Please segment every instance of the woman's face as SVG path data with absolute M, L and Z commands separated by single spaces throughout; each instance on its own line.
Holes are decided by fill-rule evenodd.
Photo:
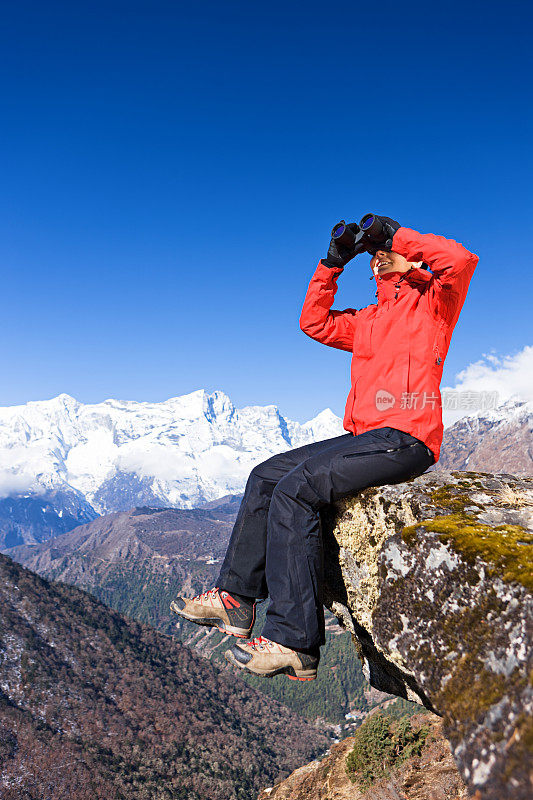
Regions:
M 381 276 L 390 272 L 399 272 L 403 273 L 408 271 L 413 265 L 409 262 L 401 255 L 393 251 L 388 251 L 380 250 L 371 258 L 370 265 L 375 275 Z

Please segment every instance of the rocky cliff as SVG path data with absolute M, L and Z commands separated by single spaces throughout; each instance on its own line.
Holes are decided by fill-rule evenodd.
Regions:
M 533 581 L 530 565 L 533 552 L 533 479 L 501 474 L 441 471 L 433 471 L 407 483 L 368 489 L 331 507 L 323 517 L 326 569 L 325 603 L 351 632 L 369 682 L 377 689 L 416 701 L 443 717 L 443 729 L 461 774 L 471 793 L 484 800 L 525 800 L 533 795 L 532 721 L 533 699 L 532 673 Z

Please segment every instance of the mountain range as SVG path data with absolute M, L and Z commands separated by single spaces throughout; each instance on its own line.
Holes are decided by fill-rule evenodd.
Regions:
M 243 491 L 250 469 L 273 454 L 345 433 L 341 420 L 328 408 L 304 425 L 284 418 L 275 406 L 250 406 L 238 410 L 223 392 L 198 391 L 160 403 L 148 403 L 111 400 L 87 406 L 67 395 L 17 406 L 0 408 L 0 550 L 18 545 L 40 543 L 102 515 L 144 506 L 191 509 Z M 445 430 L 440 460 L 435 467 L 533 474 L 533 403 L 513 399 L 492 410 L 482 410 L 460 420 Z
M 44 581 L 1 556 L 0 688 L 0 797 L 14 800 L 27 765 L 44 782 L 46 774 L 63 772 L 64 792 L 76 800 L 99 795 L 115 799 L 155 796 L 168 777 L 167 760 L 171 762 L 172 798 L 245 797 L 312 756 L 326 740 L 272 700 L 276 698 L 309 719 L 339 725 L 347 711 L 367 710 L 381 699 L 371 699 L 347 634 L 330 624 L 321 663 L 320 680 L 296 694 L 290 682 L 276 677 L 247 700 L 251 687 L 219 670 L 226 641 L 217 631 L 207 631 L 171 618 L 168 601 L 179 591 L 198 593 L 214 583 L 238 509 L 246 478 L 252 466 L 276 452 L 343 433 L 341 421 L 328 409 L 304 425 L 285 420 L 274 406 L 236 409 L 224 394 L 197 392 L 159 404 L 107 402 L 88 407 L 65 395 L 45 402 L 0 410 L 0 548 L 45 577 L 88 589 L 97 599 L 68 586 Z M 533 474 L 533 404 L 513 399 L 498 408 L 464 417 L 445 431 L 439 468 Z M 250 714 L 253 702 L 268 722 L 261 735 L 243 718 L 225 688 L 227 682 Z M 280 719 L 302 737 L 297 746 L 291 741 L 283 754 L 279 752 Z M 237 760 L 220 762 L 220 738 Z M 188 648 L 139 623 L 176 635 Z M 197 692 L 206 700 L 197 716 Z M 74 764 L 72 775 L 62 767 L 65 759 Z M 255 754 L 249 764 L 240 763 L 246 752 Z M 82 784 L 90 794 L 75 794 Z M 265 612 L 259 607 L 258 630 Z
M 512 399 L 494 409 L 480 411 L 464 417 L 448 428 L 444 432 L 440 459 L 437 466 L 444 469 L 492 472 L 506 472 L 518 475 L 533 475 L 533 401 L 524 401 Z
M 251 467 L 275 453 L 343 433 L 341 420 L 328 409 L 303 425 L 284 418 L 276 406 L 253 406 L 237 409 L 223 392 L 198 391 L 159 403 L 108 400 L 94 405 L 85 405 L 65 394 L 48 401 L 30 402 L 24 405 L 0 408 L 0 497 L 30 493 L 45 494 L 59 489 L 80 494 L 99 515 L 143 505 L 190 508 L 228 494 L 242 492 Z

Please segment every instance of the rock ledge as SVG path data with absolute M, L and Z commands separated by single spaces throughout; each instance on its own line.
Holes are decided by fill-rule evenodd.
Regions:
M 529 800 L 533 795 L 532 721 L 533 703 L 533 609 L 531 564 L 533 553 L 533 479 L 510 475 L 437 470 L 409 482 L 368 489 L 327 509 L 322 518 L 325 553 L 325 603 L 352 634 L 368 680 L 378 690 L 416 701 L 443 717 L 445 734 L 466 785 L 483 800 Z

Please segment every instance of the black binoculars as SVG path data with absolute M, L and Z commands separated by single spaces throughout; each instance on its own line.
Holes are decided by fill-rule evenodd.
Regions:
M 353 249 L 361 243 L 368 252 L 379 248 L 380 245 L 384 245 L 390 237 L 388 233 L 383 226 L 380 220 L 376 215 L 369 213 L 362 218 L 359 224 L 353 223 L 347 225 L 344 220 L 333 227 L 332 236 L 336 242 L 349 249 Z

